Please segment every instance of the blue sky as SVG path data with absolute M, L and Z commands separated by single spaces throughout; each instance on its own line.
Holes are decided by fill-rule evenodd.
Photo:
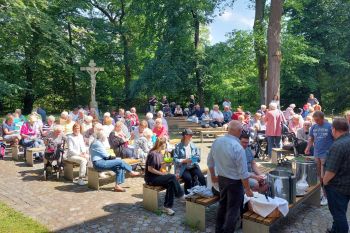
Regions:
M 226 39 L 225 35 L 235 29 L 244 30 L 251 30 L 253 26 L 254 20 L 254 16 L 255 14 L 254 9 L 252 6 L 252 2 L 248 0 L 237 0 L 233 5 L 233 7 L 225 9 L 222 14 L 217 16 L 214 20 L 209 26 L 210 36 L 210 40 L 212 44 L 225 41 Z

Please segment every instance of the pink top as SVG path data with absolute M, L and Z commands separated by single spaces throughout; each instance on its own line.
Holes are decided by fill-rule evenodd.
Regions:
M 156 128 L 156 126 L 153 130 L 153 133 L 155 133 L 157 137 L 157 138 L 164 137 L 168 137 L 168 133 L 166 129 L 164 129 L 166 128 L 162 126 L 160 129 Z
M 289 123 L 288 129 L 289 127 L 289 131 L 295 133 L 295 135 L 297 134 L 297 130 L 303 127 L 303 120 L 301 119 L 299 119 L 299 121 L 296 125 L 292 119 Z
M 31 136 L 35 136 L 37 132 L 36 131 L 34 127 L 30 126 L 30 124 L 31 123 L 27 122 L 23 124 L 20 131 L 20 134 Z
M 266 136 L 281 136 L 282 132 L 282 125 L 281 125 L 284 120 L 280 110 L 272 110 L 270 111 L 268 111 L 265 116 L 266 128 Z

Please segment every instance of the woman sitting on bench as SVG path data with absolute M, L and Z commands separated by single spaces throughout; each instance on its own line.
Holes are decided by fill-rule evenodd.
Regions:
M 169 215 L 174 215 L 175 212 L 171 209 L 173 207 L 174 197 L 180 198 L 184 200 L 184 194 L 178 181 L 175 175 L 169 174 L 164 170 L 162 168 L 163 156 L 161 151 L 165 150 L 166 146 L 166 138 L 158 138 L 154 146 L 147 157 L 146 163 L 145 174 L 144 178 L 147 185 L 156 186 L 161 186 L 167 189 L 165 197 L 163 212 Z
M 27 148 L 38 148 L 44 146 L 45 146 L 43 140 L 38 137 L 41 135 L 38 135 L 39 130 L 35 128 L 35 123 L 37 122 L 38 118 L 34 115 L 30 115 L 28 121 L 29 122 L 24 123 L 21 128 L 20 133 L 22 139 L 20 140 L 19 144 L 25 148 L 25 154 Z M 35 159 L 40 159 L 43 157 L 43 153 L 36 153 L 35 155 Z
M 109 138 L 108 138 L 110 146 L 114 151 L 114 152 L 117 157 L 126 158 L 133 158 L 135 157 L 135 153 L 134 149 L 130 148 L 128 148 L 128 144 L 129 144 L 128 138 L 124 132 L 123 131 L 123 124 L 125 124 L 121 121 L 118 121 L 115 125 L 115 126 L 114 130 L 110 133 Z
M 200 161 L 200 155 L 198 149 L 192 141 L 191 142 L 193 133 L 191 129 L 185 129 L 182 133 L 182 139 L 180 143 L 176 145 L 174 152 L 175 171 L 177 175 L 183 179 L 185 184 L 184 183 L 185 194 L 190 193 L 187 191 L 196 185 L 206 186 L 206 182 L 204 177 L 198 164 Z
M 90 153 L 93 166 L 96 170 L 101 171 L 112 171 L 116 173 L 116 181 L 114 189 L 115 192 L 123 192 L 127 191 L 120 186 L 124 182 L 125 178 L 124 171 L 125 170 L 129 172 L 131 176 L 139 176 L 141 173 L 133 171 L 131 166 L 119 158 L 111 159 L 111 156 L 107 152 L 105 148 L 104 143 L 107 139 L 102 130 L 95 130 L 98 131 L 94 133 L 94 140 L 90 147 Z
M 81 185 L 85 185 L 85 183 L 83 179 L 86 175 L 86 169 L 89 158 L 85 144 L 84 139 L 81 133 L 81 128 L 79 124 L 80 123 L 75 123 L 72 129 L 73 133 L 69 135 L 67 141 L 68 141 L 68 145 L 67 160 L 73 162 L 80 164 L 79 165 L 79 179 L 77 183 L 77 184 Z

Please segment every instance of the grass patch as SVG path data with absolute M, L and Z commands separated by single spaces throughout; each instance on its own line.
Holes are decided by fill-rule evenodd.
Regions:
M 30 218 L 25 216 L 21 213 L 17 212 L 13 209 L 4 204 L 5 203 L 0 202 L 0 233 L 9 233 L 7 232 L 16 233 L 46 233 L 50 232 L 46 227 L 40 224 L 34 220 Z

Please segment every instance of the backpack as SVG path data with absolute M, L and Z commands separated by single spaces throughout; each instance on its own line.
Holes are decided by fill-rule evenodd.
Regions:
M 2 158 L 3 159 L 5 155 L 6 147 L 5 143 L 1 142 L 0 143 L 0 158 Z

